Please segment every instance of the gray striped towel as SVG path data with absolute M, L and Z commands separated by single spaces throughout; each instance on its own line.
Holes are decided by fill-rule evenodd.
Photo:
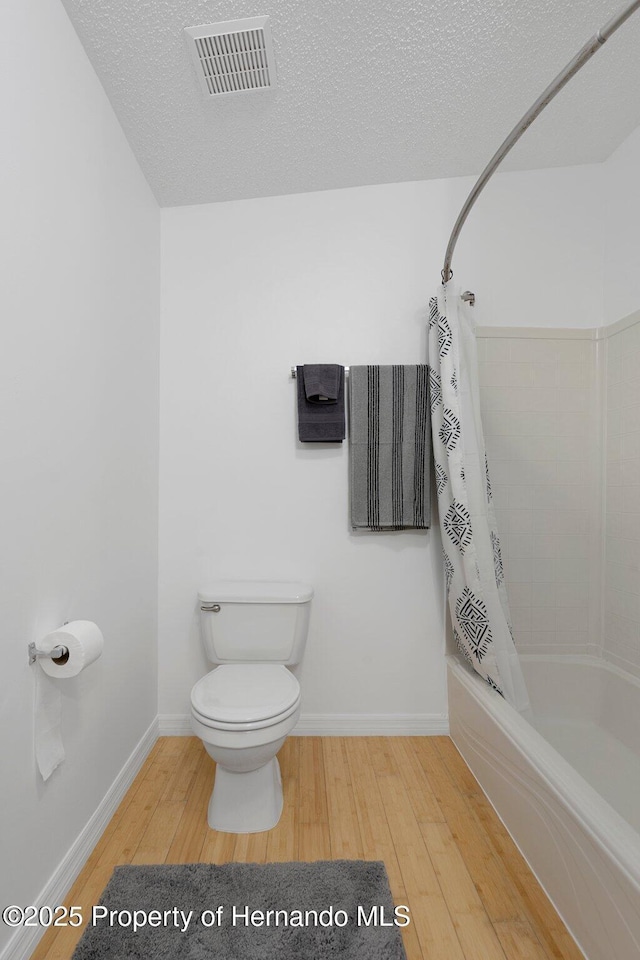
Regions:
M 350 366 L 349 390 L 351 481 L 351 520 L 353 528 L 377 530 L 427 529 L 430 525 L 430 429 L 428 397 L 428 365 L 421 364 L 406 366 Z

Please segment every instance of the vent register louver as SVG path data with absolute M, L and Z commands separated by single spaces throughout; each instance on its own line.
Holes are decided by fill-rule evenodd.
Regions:
M 270 89 L 275 86 L 275 67 L 268 16 L 186 28 L 185 31 L 201 89 L 206 97 Z

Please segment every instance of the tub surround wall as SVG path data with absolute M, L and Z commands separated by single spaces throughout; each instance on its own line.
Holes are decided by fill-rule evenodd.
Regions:
M 522 652 L 555 653 L 595 653 L 640 677 L 640 312 L 618 322 L 589 332 L 532 330 L 526 331 L 478 328 L 478 340 L 483 418 L 516 643 Z
M 607 338 L 606 373 L 606 478 L 605 509 L 606 526 L 604 594 L 604 657 L 640 677 L 640 312 L 626 322 L 612 327 Z
M 96 839 L 113 782 L 123 787 L 152 741 L 135 750 L 156 716 L 157 480 L 157 371 L 159 299 L 159 211 L 110 106 L 60 3 L 47 0 L 11 0 L 3 8 L 6 39 L 2 63 L 12 81 L 3 86 L 4 147 L 0 155 L 3 234 L 0 310 L 3 320 L 0 389 L 3 418 L 0 448 L 4 559 L 2 578 L 3 639 L 0 708 L 1 804 L 0 902 L 23 904 L 58 903 Z M 27 664 L 27 646 L 68 619 L 94 619 L 105 633 L 104 656 L 75 679 L 63 681 L 63 736 L 67 758 L 45 784 L 36 770 L 33 748 L 34 668 Z M 12 934 L 4 924 L 0 928 L 0 953 Z M 24 44 L 12 42 L 15 37 L 28 38 L 29 57 L 24 57 Z
M 600 645 L 600 476 L 599 472 L 600 442 L 597 378 L 597 342 L 589 332 L 530 330 L 477 329 L 482 412 L 508 594 L 517 646 L 521 652 L 568 653 L 596 652 Z

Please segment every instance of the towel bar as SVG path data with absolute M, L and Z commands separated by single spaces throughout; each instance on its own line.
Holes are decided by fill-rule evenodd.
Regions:
M 291 377 L 292 379 L 296 379 L 297 373 L 296 374 L 297 368 L 296 366 L 292 366 L 291 369 Z M 349 367 L 345 365 L 344 370 L 346 376 L 349 372 Z

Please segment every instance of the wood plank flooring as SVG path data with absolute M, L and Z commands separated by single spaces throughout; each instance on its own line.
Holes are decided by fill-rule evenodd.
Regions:
M 215 767 L 197 738 L 159 738 L 64 902 L 82 907 L 84 917 L 89 915 L 116 865 L 129 863 L 250 862 L 332 859 L 373 859 L 385 861 L 395 902 L 410 906 L 412 922 L 402 931 L 408 960 L 583 960 L 581 954 L 448 737 L 342 738 L 289 737 L 279 755 L 285 791 L 284 815 L 274 831 L 239 836 L 209 830 L 205 816 Z M 32 956 L 32 960 L 69 960 L 82 929 L 48 929 Z

